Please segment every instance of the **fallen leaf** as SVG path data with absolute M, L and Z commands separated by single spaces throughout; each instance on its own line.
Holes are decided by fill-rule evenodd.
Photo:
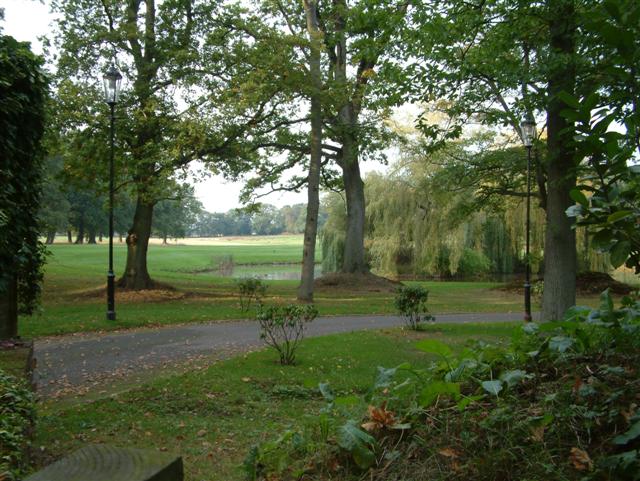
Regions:
M 198 431 L 197 434 L 198 437 L 202 437 L 206 435 L 207 433 L 208 432 L 204 429 L 202 429 Z
M 531 429 L 531 433 L 532 433 L 530 437 L 531 440 L 537 442 L 542 442 L 544 439 L 545 426 L 538 426 L 536 427 L 532 427 Z
M 250 382 L 251 380 L 252 379 L 248 377 L 244 377 L 240 379 L 244 382 Z
M 593 470 L 593 462 L 587 452 L 576 447 L 572 447 L 569 458 L 573 465 L 576 470 L 581 471 Z
M 445 457 L 454 459 L 460 457 L 460 453 L 453 448 L 443 448 L 438 451 L 439 454 Z

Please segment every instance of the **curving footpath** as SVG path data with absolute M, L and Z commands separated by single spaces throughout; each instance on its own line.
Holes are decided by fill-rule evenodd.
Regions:
M 86 334 L 42 339 L 35 342 L 34 351 L 37 364 L 34 374 L 34 380 L 41 395 L 49 396 L 97 385 L 111 378 L 126 378 L 152 370 L 200 359 L 222 359 L 261 346 L 256 321 L 233 321 L 229 322 L 215 322 L 103 334 Z M 376 329 L 401 326 L 404 322 L 397 316 L 338 316 L 319 318 L 309 325 L 306 333 L 307 337 L 369 329 Z M 437 323 L 454 323 L 516 321 L 522 318 L 522 313 L 476 313 L 470 314 L 446 314 L 437 316 Z

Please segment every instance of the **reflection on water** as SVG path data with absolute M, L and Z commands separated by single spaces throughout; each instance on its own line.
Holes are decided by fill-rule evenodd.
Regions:
M 237 265 L 229 266 L 229 268 L 216 271 L 216 275 L 221 277 L 240 278 L 257 278 L 265 280 L 300 280 L 302 264 L 276 264 L 274 265 Z M 318 264 L 315 267 L 314 278 L 319 278 L 322 274 L 322 266 Z

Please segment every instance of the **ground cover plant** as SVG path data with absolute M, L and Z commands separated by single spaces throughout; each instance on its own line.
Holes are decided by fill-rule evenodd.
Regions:
M 379 367 L 375 382 L 362 397 L 332 395 L 327 386 L 321 387 L 328 402 L 325 419 L 318 421 L 316 429 L 300 428 L 255 449 L 248 459 L 247 479 L 301 479 L 366 479 L 391 481 L 412 479 L 537 480 L 640 480 L 640 413 L 638 409 L 640 350 L 640 301 L 626 297 L 620 309 L 614 309 L 612 297 L 605 291 L 599 309 L 580 307 L 570 309 L 562 321 L 524 325 L 507 348 L 476 341 L 457 354 L 447 344 L 435 339 L 425 339 L 416 343 L 416 347 L 439 358 L 429 366 L 405 362 L 393 368 Z M 344 420 L 343 405 L 360 406 L 360 415 Z
M 28 460 L 26 456 L 31 441 L 30 436 L 36 412 L 35 397 L 24 377 L 7 374 L 4 370 L 0 368 L 0 479 L 7 481 L 20 480 L 27 468 Z
M 207 321 L 246 318 L 239 305 L 235 279 L 221 277 L 212 266 L 212 260 L 231 254 L 236 265 L 263 267 L 267 264 L 300 262 L 302 236 L 275 236 L 259 238 L 254 237 L 213 240 L 210 245 L 151 245 L 149 251 L 151 276 L 168 287 L 159 290 L 137 293 L 116 291 L 117 323 L 106 321 L 104 315 L 107 247 L 103 245 L 81 245 L 55 244 L 49 247 L 51 254 L 46 265 L 41 309 L 35 315 L 21 317 L 19 327 L 21 337 L 33 337 L 78 332 L 99 331 Z M 432 313 L 471 312 L 520 312 L 522 301 L 518 292 L 497 290 L 498 282 L 411 282 L 405 284 L 422 286 L 430 291 L 429 305 Z M 349 291 L 339 287 L 323 286 L 316 289 L 314 300 L 320 315 L 396 314 L 392 293 L 376 289 Z M 269 287 L 264 301 L 273 304 L 285 304 L 295 301 L 299 281 L 262 281 Z M 125 247 L 115 244 L 116 273 L 124 268 Z M 594 297 L 579 300 L 583 303 L 595 305 L 598 299 Z
M 427 338 L 439 339 L 458 350 L 468 338 L 493 340 L 510 336 L 515 324 L 499 323 L 494 324 L 438 325 L 417 333 L 394 329 L 377 332 L 361 332 L 306 339 L 301 343 L 296 366 L 281 366 L 269 350 L 250 353 L 221 363 L 193 368 L 189 373 L 167 377 L 157 377 L 137 386 L 101 385 L 85 396 L 44 401 L 40 408 L 35 446 L 43 446 L 37 465 L 43 465 L 80 447 L 88 442 L 174 451 L 183 455 L 187 480 L 239 480 L 245 477 L 240 465 L 253 444 L 270 440 L 277 434 L 302 424 L 312 426 L 326 404 L 318 388 L 319 383 L 328 383 L 338 396 L 362 395 L 372 382 L 371 366 L 387 363 L 424 362 L 430 356 L 412 347 L 416 340 Z

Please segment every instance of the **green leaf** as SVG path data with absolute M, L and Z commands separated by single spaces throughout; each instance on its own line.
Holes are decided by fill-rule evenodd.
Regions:
M 329 402 L 333 401 L 335 397 L 328 383 L 320 383 L 318 387 L 319 387 L 320 393 L 322 394 L 323 398 Z
M 437 354 L 441 356 L 446 358 L 452 356 L 452 351 L 447 345 L 440 341 L 431 339 L 425 339 L 418 342 L 415 347 L 420 350 L 427 353 Z
M 562 353 L 566 352 L 574 343 L 573 339 L 565 336 L 554 336 L 549 341 L 549 349 Z
M 464 411 L 468 405 L 469 406 L 472 403 L 479 400 L 483 399 L 485 396 L 483 393 L 482 395 L 478 395 L 466 397 L 461 400 L 457 403 L 457 407 L 459 411 Z
M 458 399 L 460 395 L 460 384 L 442 381 L 432 381 L 423 389 L 420 395 L 419 402 L 422 407 L 429 407 L 440 395 L 451 395 L 454 399 Z
M 589 203 L 587 197 L 578 189 L 572 189 L 570 192 L 570 197 L 575 201 L 581 205 L 585 207 L 588 207 Z
M 610 317 L 614 310 L 613 300 L 610 293 L 609 289 L 607 289 L 601 293 L 600 298 L 600 318 L 606 321 L 608 317 Z
M 507 384 L 510 387 L 514 386 L 527 377 L 527 372 L 519 369 L 514 370 L 506 371 L 500 376 L 500 380 Z
M 613 267 L 617 268 L 623 265 L 628 258 L 631 252 L 631 243 L 627 241 L 620 241 L 613 246 L 610 251 L 610 262 Z
M 640 437 L 640 421 L 634 423 L 628 431 L 623 434 L 616 436 L 613 440 L 614 444 L 619 445 L 625 445 L 639 437 Z
M 633 215 L 633 211 L 629 210 L 622 210 L 614 212 L 607 217 L 607 222 L 611 223 L 615 223 L 615 222 Z
M 578 98 L 572 95 L 565 91 L 562 91 L 558 93 L 558 97 L 568 106 L 576 110 L 580 110 L 581 106 L 579 101 Z
M 369 434 L 362 430 L 354 420 L 351 419 L 341 426 L 338 435 L 338 444 L 341 448 L 353 453 L 359 448 L 370 449 L 367 447 L 375 445 L 376 440 Z
M 502 383 L 500 380 L 492 380 L 488 381 L 483 381 L 481 384 L 484 390 L 490 394 L 497 396 L 501 392 L 503 388 Z
M 572 205 L 565 210 L 565 214 L 569 217 L 573 218 L 574 217 L 578 217 L 582 215 L 583 213 L 583 207 L 580 205 Z

